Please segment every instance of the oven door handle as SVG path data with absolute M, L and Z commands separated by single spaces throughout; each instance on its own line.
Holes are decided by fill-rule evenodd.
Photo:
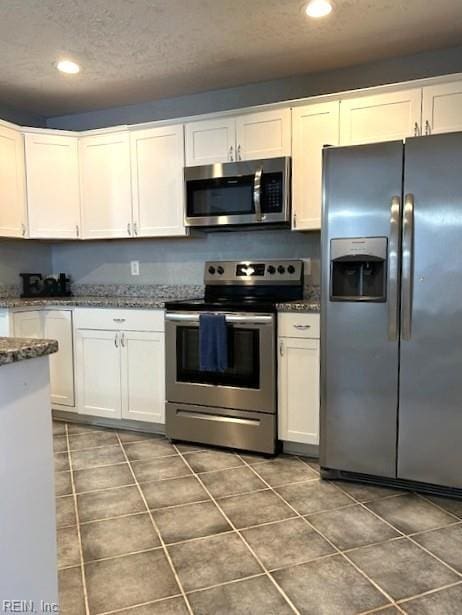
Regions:
M 262 315 L 256 314 L 248 315 L 226 314 L 226 322 L 232 324 L 236 323 L 249 324 L 263 324 L 272 323 L 274 318 L 273 315 L 267 314 Z M 193 322 L 198 323 L 200 315 L 199 313 L 166 313 L 165 320 L 173 322 Z M 203 312 L 207 314 L 211 312 Z
M 263 168 L 259 167 L 255 172 L 254 181 L 253 194 L 256 219 L 257 222 L 261 222 L 265 218 L 262 216 L 261 205 L 261 183 Z

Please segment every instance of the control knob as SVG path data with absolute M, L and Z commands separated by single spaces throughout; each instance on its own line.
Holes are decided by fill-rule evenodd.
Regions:
M 216 270 L 214 266 L 209 266 L 208 271 L 209 274 L 214 275 Z
M 278 273 L 283 274 L 285 273 L 285 267 L 281 265 L 279 265 L 277 269 Z
M 289 265 L 287 269 L 288 273 L 291 274 L 295 273 L 295 267 L 293 265 Z
M 222 275 L 224 272 L 224 268 L 222 266 L 218 266 L 217 269 L 218 274 Z
M 273 274 L 277 271 L 276 270 L 274 266 L 273 265 L 269 265 L 267 268 L 267 272 L 272 275 Z

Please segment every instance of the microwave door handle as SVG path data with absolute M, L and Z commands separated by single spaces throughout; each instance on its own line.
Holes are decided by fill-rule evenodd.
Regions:
M 261 200 L 261 180 L 263 171 L 263 167 L 259 167 L 255 172 L 254 181 L 254 189 L 253 191 L 256 219 L 257 223 L 262 221 Z

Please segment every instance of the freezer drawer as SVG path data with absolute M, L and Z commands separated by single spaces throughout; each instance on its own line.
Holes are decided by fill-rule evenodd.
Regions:
M 174 403 L 167 402 L 166 407 L 166 434 L 171 439 L 221 446 L 270 454 L 275 454 L 277 434 L 276 430 L 277 418 L 276 414 L 270 414 L 226 409 L 222 408 Z

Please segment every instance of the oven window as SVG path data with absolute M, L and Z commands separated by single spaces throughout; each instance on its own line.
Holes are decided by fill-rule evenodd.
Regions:
M 177 360 L 177 381 L 187 383 L 197 383 L 257 389 L 260 387 L 259 330 L 227 326 L 228 334 L 228 368 L 222 373 L 201 371 L 199 359 L 199 327 L 178 326 L 176 330 Z
M 254 213 L 253 196 L 253 175 L 247 176 L 209 179 L 205 180 L 192 180 L 187 182 L 187 217 L 207 217 L 233 215 L 244 215 Z

